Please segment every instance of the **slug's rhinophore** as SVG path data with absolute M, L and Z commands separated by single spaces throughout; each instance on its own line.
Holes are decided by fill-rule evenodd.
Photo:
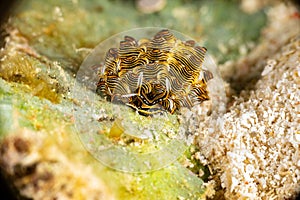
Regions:
M 119 48 L 110 48 L 107 53 L 104 64 L 100 67 L 99 74 L 100 78 L 97 85 L 97 93 L 104 97 L 109 101 L 123 103 L 137 110 L 140 114 L 149 115 L 162 110 L 166 110 L 172 114 L 182 107 L 190 108 L 195 105 L 209 99 L 206 82 L 213 77 L 211 72 L 202 69 L 202 65 L 206 52 L 206 48 L 195 45 L 195 41 L 191 40 L 185 41 L 178 40 L 169 30 L 161 30 L 151 39 L 143 39 L 137 40 L 129 36 L 125 36 L 124 41 L 120 42 Z

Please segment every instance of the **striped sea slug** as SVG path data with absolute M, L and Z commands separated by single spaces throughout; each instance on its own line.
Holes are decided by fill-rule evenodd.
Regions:
M 151 39 L 142 39 L 138 40 L 129 36 L 125 36 L 123 41 L 121 41 L 118 48 L 110 48 L 107 53 L 104 64 L 100 67 L 99 74 L 99 80 L 97 84 L 97 93 L 109 101 L 125 104 L 133 108 L 143 115 L 148 115 L 165 110 L 172 114 L 182 107 L 190 108 L 197 104 L 209 99 L 206 82 L 214 77 L 212 73 L 202 68 L 206 51 L 206 48 L 197 46 L 195 41 L 191 40 L 183 41 L 177 38 L 168 30 L 161 30 Z

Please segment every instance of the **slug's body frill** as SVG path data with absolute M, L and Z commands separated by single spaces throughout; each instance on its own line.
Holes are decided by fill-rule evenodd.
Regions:
M 172 114 L 182 107 L 186 107 L 190 108 L 195 105 L 209 99 L 206 82 L 213 77 L 210 71 L 202 70 L 202 65 L 206 51 L 205 47 L 195 46 L 194 40 L 182 41 L 178 39 L 171 33 L 167 30 L 162 30 L 156 34 L 152 40 L 146 39 L 141 39 L 138 41 L 131 37 L 125 36 L 124 41 L 121 41 L 119 48 L 111 48 L 107 53 L 104 65 L 100 67 L 99 75 L 100 77 L 97 87 L 97 92 L 109 101 L 123 103 L 139 111 L 139 113 L 146 115 L 162 110 L 166 110 Z

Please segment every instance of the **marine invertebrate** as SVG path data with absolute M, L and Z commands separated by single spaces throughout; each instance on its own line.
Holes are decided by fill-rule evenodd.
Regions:
M 107 53 L 104 64 L 100 67 L 99 74 L 99 80 L 97 84 L 97 93 L 104 97 L 109 101 L 123 103 L 137 110 L 140 114 L 147 115 L 166 110 L 172 114 L 182 107 L 186 107 L 190 108 L 197 104 L 209 99 L 206 82 L 214 77 L 211 72 L 202 69 L 202 65 L 206 52 L 206 48 L 197 46 L 195 41 L 191 40 L 183 41 L 176 38 L 169 30 L 165 29 L 155 34 L 152 39 L 142 39 L 138 40 L 129 36 L 125 36 L 123 41 L 119 42 L 119 48 L 110 48 Z

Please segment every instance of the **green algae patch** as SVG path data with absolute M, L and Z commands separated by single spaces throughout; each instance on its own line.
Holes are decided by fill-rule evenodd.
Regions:
M 86 79 L 85 76 L 77 76 L 79 77 L 72 90 L 73 100 L 78 103 L 74 106 L 74 125 L 83 145 L 93 156 L 103 164 L 116 170 L 132 173 L 138 173 L 154 171 L 165 167 L 169 165 L 182 155 L 187 148 L 185 139 L 184 131 L 179 122 L 177 115 L 172 115 L 166 112 L 160 113 L 153 116 L 144 116 L 140 115 L 131 108 L 125 105 L 119 104 L 114 104 L 103 99 L 91 89 L 87 89 L 84 85 L 80 83 L 81 78 Z
M 12 131 L 13 117 L 13 110 L 10 98 L 5 98 L 5 99 L 0 97 L 0 133 L 0 137 L 1 139 L 6 136 L 8 135 L 8 133 Z M 1 95 L 1 91 L 0 93 Z
M 67 174 L 70 180 L 84 179 L 79 172 L 89 166 L 93 169 L 89 174 L 83 173 L 82 176 L 93 176 L 105 185 L 105 191 L 119 199 L 153 199 L 159 197 L 162 199 L 175 199 L 181 197 L 188 197 L 188 199 L 199 199 L 203 192 L 202 180 L 198 178 L 180 165 L 176 164 L 161 170 L 147 173 L 138 174 L 122 173 L 106 167 L 101 164 L 90 155 L 81 144 L 74 130 L 73 126 L 74 120 L 71 113 L 72 104 L 65 102 L 58 104 L 53 104 L 49 101 L 35 97 L 28 93 L 24 92 L 21 85 L 17 83 L 8 83 L 0 78 L 1 85 L 0 89 L 1 105 L 1 111 L 5 111 L 5 115 L 1 113 L 1 121 L 5 121 L 7 124 L 1 124 L 1 136 L 7 135 L 4 139 L 16 136 L 20 139 L 26 141 L 34 151 L 40 155 L 38 162 L 41 167 L 47 163 L 48 174 L 55 168 L 55 165 L 61 165 L 62 168 L 69 165 L 76 166 L 74 170 L 78 170 L 78 174 Z M 85 187 L 84 184 L 73 185 L 72 191 L 80 190 L 81 187 Z M 63 173 L 61 178 L 56 178 L 56 183 L 61 185 L 65 181 Z M 13 126 L 13 129 L 5 129 L 9 126 Z M 86 185 L 88 191 L 90 186 Z M 11 130 L 10 134 L 6 132 Z M 53 155 L 53 149 L 56 149 Z M 44 187 L 39 189 L 43 191 Z M 32 183 L 29 181 L 28 186 Z M 34 194 L 26 194 L 29 196 Z M 2 105 L 9 105 L 8 107 Z M 54 172 L 53 176 L 56 177 Z
M 184 168 L 177 163 L 176 163 L 161 170 L 139 175 L 135 175 L 131 185 L 124 188 L 124 199 L 173 199 L 205 199 L 205 189 L 201 180 L 195 176 L 188 170 Z

